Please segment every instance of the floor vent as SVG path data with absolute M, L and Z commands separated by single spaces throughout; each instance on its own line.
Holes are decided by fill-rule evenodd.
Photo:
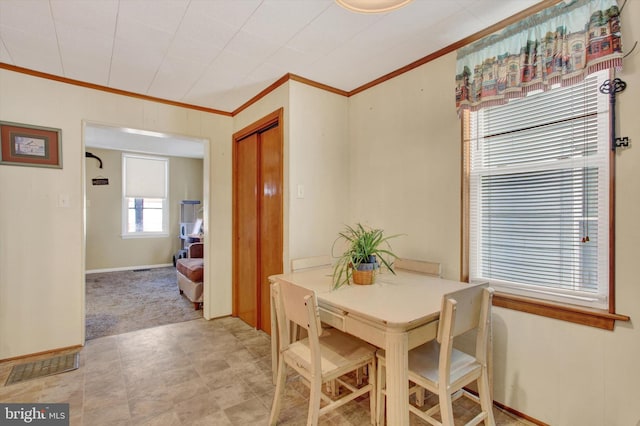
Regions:
M 37 378 L 61 373 L 77 369 L 79 366 L 79 352 L 68 354 L 17 365 L 13 367 L 5 384 L 5 386 L 24 381 Z

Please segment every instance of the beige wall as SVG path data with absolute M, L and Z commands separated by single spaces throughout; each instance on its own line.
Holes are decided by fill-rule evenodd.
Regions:
M 449 55 L 350 98 L 349 121 L 350 160 L 351 223 L 360 222 L 384 229 L 387 234 L 407 234 L 390 241 L 395 253 L 401 257 L 432 260 L 442 263 L 444 277 L 459 278 L 460 230 L 460 127 L 452 98 L 455 63 L 455 55 Z
M 232 136 L 233 122 L 231 118 L 217 115 L 205 114 L 209 119 L 203 120 L 202 135 L 209 135 L 210 143 L 205 146 L 205 159 L 210 158 L 203 164 L 203 175 L 210 177 L 204 179 L 203 190 L 204 207 L 205 227 L 205 264 L 203 301 L 204 299 L 204 318 L 209 319 L 232 314 L 231 299 L 231 284 L 232 240 L 231 236 L 232 222 L 231 208 L 232 204 L 232 167 L 231 163 L 232 153 Z
M 202 200 L 203 192 L 203 159 L 176 157 L 169 157 L 169 235 L 165 237 L 143 238 L 122 238 L 122 151 L 92 148 L 86 149 L 101 158 L 104 166 L 100 170 L 98 160 L 87 159 L 86 166 L 86 271 L 119 269 L 172 264 L 174 256 L 180 247 L 179 231 L 180 211 L 180 200 Z M 92 179 L 99 176 L 109 178 L 109 185 L 92 185 Z
M 348 98 L 291 80 L 234 117 L 234 131 L 238 131 L 283 107 L 284 125 L 284 229 L 283 269 L 288 270 L 292 258 L 330 254 L 331 245 L 337 234 L 348 221 L 349 195 Z M 304 197 L 300 199 L 297 194 L 298 185 L 303 185 Z
M 290 258 L 294 258 L 323 255 L 330 255 L 331 247 L 336 235 L 348 221 L 349 203 L 349 155 L 348 132 L 348 98 L 296 82 L 291 82 L 289 125 L 290 130 L 289 145 L 290 160 L 288 169 L 289 173 L 288 185 L 290 189 L 289 198 Z M 298 185 L 302 185 L 303 197 L 298 196 Z
M 289 114 L 289 89 L 290 83 L 285 83 L 274 90 L 235 116 L 233 122 L 233 133 L 237 132 L 252 124 L 266 116 L 282 108 L 283 110 L 283 119 L 282 128 L 283 140 L 284 180 L 283 189 L 284 193 L 283 202 L 283 222 L 284 228 L 282 260 L 286 268 L 289 250 L 289 202 L 288 198 L 289 190 L 288 179 L 289 173 L 288 169 L 289 165 L 289 129 L 290 125 Z
M 84 197 L 85 161 L 82 137 L 83 121 L 183 135 L 207 140 L 205 151 L 207 160 L 202 172 L 211 179 L 204 183 L 205 217 L 216 217 L 210 224 L 205 224 L 208 240 L 205 244 L 207 268 L 205 280 L 213 286 L 230 288 L 230 278 L 225 272 L 230 268 L 230 190 L 230 142 L 232 118 L 102 92 L 20 74 L 0 69 L 0 120 L 58 128 L 62 129 L 63 169 L 50 169 L 0 165 L 0 301 L 0 359 L 84 344 L 84 281 L 85 247 L 83 222 L 85 213 Z M 205 303 L 205 317 L 228 315 L 230 303 L 224 296 L 215 297 L 215 288 L 209 295 L 209 303 Z M 58 201 L 61 196 L 69 200 L 68 207 L 60 207 Z
M 460 124 L 454 109 L 455 52 L 350 98 L 349 135 L 351 147 L 351 218 L 383 227 L 390 232 L 406 232 L 408 236 L 394 241 L 393 246 L 400 255 L 438 260 L 443 262 L 445 277 L 456 279 L 459 275 L 460 233 Z M 631 322 L 618 322 L 614 331 L 607 331 L 500 308 L 494 310 L 495 400 L 553 426 L 633 426 L 640 421 L 638 379 L 640 375 L 640 332 L 635 324 L 640 316 L 640 287 L 637 282 L 640 200 L 640 146 L 616 153 L 616 263 L 615 267 L 617 312 L 631 316 Z M 640 106 L 640 53 L 636 49 L 624 62 L 624 70 L 617 75 L 627 83 L 626 91 L 618 95 L 618 136 L 630 136 L 632 144 L 640 141 Z M 626 2 L 622 17 L 624 43 L 628 51 L 640 37 L 640 2 Z M 370 195 L 361 189 L 371 185 Z

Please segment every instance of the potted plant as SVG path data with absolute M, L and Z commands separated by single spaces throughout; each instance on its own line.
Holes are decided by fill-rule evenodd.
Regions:
M 337 288 L 352 281 L 356 284 L 372 284 L 380 266 L 384 267 L 394 274 L 392 263 L 397 256 L 392 252 L 388 240 L 400 235 L 385 236 L 383 230 L 375 228 L 370 228 L 359 223 L 352 227 L 347 225 L 343 231 L 339 233 L 332 247 L 332 256 L 338 242 L 344 243 L 346 247 L 344 252 L 339 256 L 334 256 L 338 259 L 334 267 L 333 278 L 333 289 Z

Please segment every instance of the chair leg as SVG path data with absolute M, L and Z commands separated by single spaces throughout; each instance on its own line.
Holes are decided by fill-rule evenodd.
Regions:
M 275 426 L 278 418 L 284 393 L 284 388 L 286 380 L 286 366 L 281 356 L 278 363 L 276 387 L 270 415 L 269 424 L 271 426 Z
M 385 366 L 383 362 L 379 362 L 376 372 L 377 377 L 376 384 L 377 418 L 377 425 L 384 425 L 385 405 L 385 399 L 382 391 L 386 385 L 385 370 Z
M 488 426 L 495 426 L 495 420 L 493 414 L 493 406 L 489 384 L 487 372 L 487 368 L 484 366 L 481 376 L 477 379 L 480 402 L 483 411 L 487 413 L 487 417 L 484 423 Z
M 358 386 L 361 386 L 362 385 L 364 381 L 364 377 L 368 376 L 368 374 L 366 370 L 367 367 L 366 366 L 356 370 L 356 382 Z
M 374 356 L 374 358 L 368 367 L 368 383 L 371 387 L 369 392 L 370 404 L 370 418 L 372 426 L 377 424 L 377 404 L 379 404 L 379 400 L 377 398 L 377 382 L 376 361 Z
M 425 393 L 425 389 L 421 387 L 418 387 L 415 394 L 415 398 L 416 406 L 421 407 L 424 405 Z
M 439 396 L 439 403 L 440 413 L 442 421 L 442 426 L 454 426 L 453 410 L 452 405 L 452 400 L 451 395 L 447 389 L 441 389 Z
M 316 377 L 310 384 L 310 391 L 309 408 L 307 422 L 307 426 L 316 426 L 318 423 L 319 414 L 321 398 L 322 387 L 322 383 L 320 377 Z
M 326 387 L 327 393 L 328 393 L 333 397 L 337 397 L 339 394 L 339 385 L 337 381 L 338 380 L 332 380 L 326 383 Z

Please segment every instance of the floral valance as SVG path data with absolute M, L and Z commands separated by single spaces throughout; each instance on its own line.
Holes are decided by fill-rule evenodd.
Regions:
M 476 110 L 485 106 L 502 104 L 513 98 L 520 97 L 533 90 L 545 90 L 554 84 L 571 85 L 581 80 L 590 73 L 607 68 L 621 68 L 623 55 L 620 28 L 619 11 L 616 0 L 575 0 L 561 2 L 474 43 L 458 50 L 456 73 L 456 106 L 459 112 L 464 109 Z

